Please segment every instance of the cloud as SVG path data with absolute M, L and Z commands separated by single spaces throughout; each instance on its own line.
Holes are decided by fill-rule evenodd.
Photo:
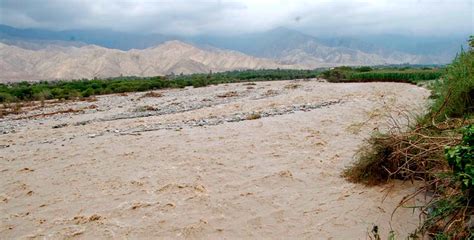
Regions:
M 425 35 L 458 35 L 472 34 L 474 26 L 473 17 L 474 7 L 471 0 L 399 0 L 395 1 L 381 0 L 351 1 L 345 0 L 333 1 L 323 0 L 319 1 L 293 0 L 238 0 L 234 1 L 212 0 L 105 0 L 0 0 L 0 23 L 20 27 L 37 27 L 56 30 L 67 29 L 110 29 L 120 31 L 150 33 L 155 32 L 182 35 L 209 34 L 231 34 L 260 31 L 282 26 L 296 29 L 315 35 L 356 35 L 386 33 Z

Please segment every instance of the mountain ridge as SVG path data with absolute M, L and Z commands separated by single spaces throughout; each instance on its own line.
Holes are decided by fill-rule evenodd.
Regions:
M 414 59 L 412 64 L 442 64 L 450 62 L 465 43 L 466 39 L 459 37 L 440 38 L 436 37 L 417 37 L 391 34 L 379 35 L 368 35 L 364 37 L 343 36 L 339 37 L 323 36 L 318 37 L 283 27 L 279 27 L 265 31 L 227 36 L 200 35 L 194 36 L 187 36 L 167 35 L 156 33 L 129 33 L 106 30 L 72 30 L 56 31 L 37 29 L 22 29 L 0 24 L 0 39 L 15 45 L 14 41 L 29 41 L 33 40 L 52 41 L 61 41 L 63 45 L 80 43 L 85 44 L 93 44 L 108 48 L 114 48 L 123 50 L 138 49 L 145 49 L 172 40 L 178 40 L 202 47 L 209 46 L 222 49 L 238 51 L 252 56 L 276 59 L 289 56 L 283 54 L 296 49 L 301 49 L 301 46 L 310 44 L 314 50 L 321 46 L 331 49 L 330 52 L 340 54 L 347 53 L 347 49 L 360 51 L 369 54 L 374 54 L 384 58 L 394 60 L 398 63 L 403 62 L 403 58 Z
M 216 72 L 234 70 L 269 68 L 301 68 L 300 66 L 280 64 L 272 60 L 252 57 L 244 54 L 231 51 L 207 51 L 179 41 L 170 41 L 157 46 L 143 50 L 135 49 L 125 51 L 117 49 L 110 49 L 95 45 L 75 46 L 33 50 L 0 43 L 0 70 L 0 81 L 43 80 L 74 79 L 101 77 L 134 76 L 152 76 L 172 74 L 206 72 L 212 71 Z

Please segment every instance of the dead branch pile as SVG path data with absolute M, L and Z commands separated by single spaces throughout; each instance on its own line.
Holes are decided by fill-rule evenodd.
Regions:
M 354 182 L 360 182 L 370 185 L 375 185 L 385 183 L 388 179 L 414 180 L 430 180 L 432 175 L 448 170 L 449 166 L 444 158 L 444 152 L 445 146 L 450 146 L 458 144 L 461 138 L 459 134 L 453 130 L 466 122 L 453 121 L 442 126 L 442 129 L 425 126 L 418 127 L 406 132 L 399 131 L 386 134 L 376 134 L 367 140 L 365 147 L 361 148 L 357 155 L 358 161 L 353 165 L 344 171 L 344 175 L 350 180 Z

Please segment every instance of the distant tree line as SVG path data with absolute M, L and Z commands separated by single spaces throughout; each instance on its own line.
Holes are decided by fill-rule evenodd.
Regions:
M 57 99 L 72 99 L 88 97 L 95 95 L 130 92 L 144 91 L 168 88 L 182 88 L 187 86 L 200 87 L 214 84 L 253 81 L 289 80 L 294 79 L 304 79 L 317 77 L 320 72 L 316 70 L 299 70 L 266 69 L 262 70 L 251 70 L 233 71 L 218 73 L 213 73 L 182 75 L 159 76 L 153 77 L 120 77 L 104 79 L 87 79 L 68 81 L 55 81 L 25 82 L 5 84 L 0 84 L 0 102 L 10 102 L 40 100 Z
M 213 73 L 212 72 L 206 73 L 183 75 L 175 75 L 148 77 L 126 77 L 122 76 L 113 78 L 101 79 L 87 79 L 67 81 L 58 81 L 22 82 L 16 83 L 0 84 L 0 103 L 11 102 L 57 99 L 70 99 L 85 98 L 96 95 L 154 90 L 168 88 L 183 88 L 188 86 L 201 87 L 216 84 L 255 81 L 290 80 L 295 79 L 305 79 L 319 77 L 324 78 L 331 82 L 355 82 L 378 81 L 405 82 L 415 83 L 424 80 L 438 79 L 443 73 L 444 69 L 436 67 L 412 67 L 408 66 L 396 67 L 351 67 L 343 66 L 324 70 L 267 69 L 255 70 L 241 70 Z
M 444 71 L 442 68 L 434 67 L 407 67 L 407 66 L 396 68 L 398 67 L 373 68 L 365 66 L 363 67 L 351 67 L 343 66 L 330 69 L 322 72 L 321 76 L 331 82 L 371 82 L 375 81 L 384 82 L 399 82 L 416 83 L 420 81 L 438 79 L 443 75 Z

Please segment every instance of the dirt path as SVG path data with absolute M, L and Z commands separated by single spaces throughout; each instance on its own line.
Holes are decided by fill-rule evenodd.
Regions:
M 280 81 L 276 82 L 260 82 L 255 85 L 231 84 L 192 89 L 160 91 L 164 96 L 157 98 L 140 98 L 144 93 L 136 93 L 125 96 L 102 96 L 95 102 L 80 102 L 60 104 L 41 110 L 33 111 L 21 116 L 30 116 L 67 109 L 84 109 L 80 112 L 14 120 L 20 116 L 10 116 L 0 121 L 0 169 L 0 239 L 19 238 L 139 238 L 282 239 L 365 239 L 373 225 L 378 225 L 385 234 L 392 228 L 399 236 L 405 237 L 418 223 L 418 216 L 409 209 L 399 209 L 390 223 L 391 212 L 404 195 L 415 190 L 411 184 L 369 188 L 346 182 L 340 175 L 342 170 L 353 161 L 353 155 L 364 139 L 376 128 L 384 128 L 388 114 L 404 122 L 403 110 L 421 111 L 429 94 L 427 90 L 406 84 L 384 83 L 334 84 L 311 81 Z

